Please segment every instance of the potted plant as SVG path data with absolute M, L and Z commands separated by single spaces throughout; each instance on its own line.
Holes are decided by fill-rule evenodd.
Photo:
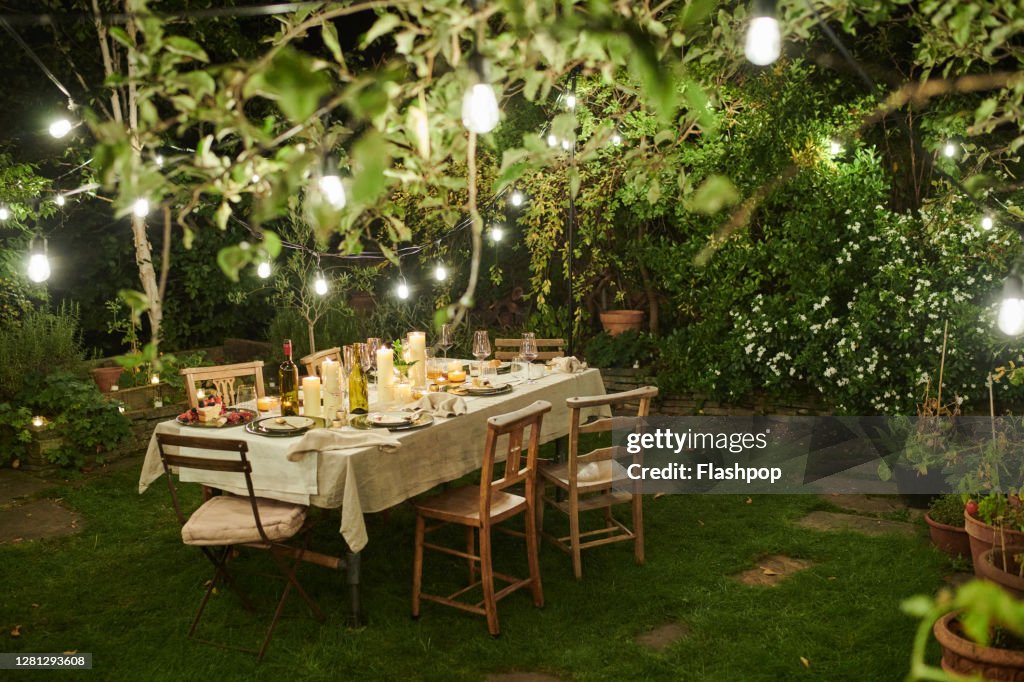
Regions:
M 983 554 L 994 547 L 1004 548 L 1015 545 L 1024 545 L 1024 505 L 1019 496 L 999 493 L 993 493 L 983 497 L 978 501 L 969 501 L 964 510 L 965 529 L 969 536 L 971 553 L 975 574 L 982 577 L 981 561 Z
M 933 499 L 924 518 L 929 527 L 929 532 L 932 543 L 941 551 L 954 558 L 960 556 L 966 557 L 971 555 L 970 540 L 965 528 L 964 510 L 965 506 L 961 495 L 949 494 Z
M 1012 545 L 1005 547 L 993 547 L 982 554 L 979 566 L 983 578 L 999 585 L 1018 599 L 1024 598 L 1024 554 L 1024 545 Z

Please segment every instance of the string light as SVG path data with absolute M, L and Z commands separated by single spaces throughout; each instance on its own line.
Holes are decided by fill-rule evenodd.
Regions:
M 745 56 L 753 64 L 763 66 L 773 63 L 781 55 L 781 34 L 778 22 L 775 16 L 775 5 L 774 0 L 753 0 L 751 4 L 751 18 L 746 36 L 745 47 Z
M 54 203 L 58 206 L 62 207 L 66 204 L 66 200 L 63 194 L 57 194 L 54 199 Z
M 614 131 L 611 137 L 611 141 L 614 146 L 620 146 L 623 140 L 621 135 L 618 131 Z
M 36 283 L 41 283 L 47 280 L 50 276 L 51 270 L 47 254 L 47 242 L 45 238 L 35 237 L 31 241 L 30 255 L 27 272 L 29 279 Z
M 957 150 L 956 145 L 951 142 L 947 142 L 944 147 L 943 151 L 944 157 L 951 158 L 955 156 Z
M 265 279 L 269 278 L 271 274 L 271 264 L 267 261 L 262 261 L 257 268 L 257 274 L 260 278 Z
M 150 205 L 148 199 L 144 198 L 140 198 L 135 200 L 132 206 L 132 212 L 136 217 L 145 218 L 150 213 Z
M 548 134 L 546 140 L 549 147 L 554 147 L 558 145 L 558 140 L 556 136 L 552 133 Z
M 446 280 L 448 275 L 446 267 L 442 263 L 438 263 L 435 268 L 434 272 L 434 276 L 436 280 L 440 282 Z
M 153 374 L 150 379 L 150 383 L 153 385 L 158 385 L 160 382 L 160 378 L 158 374 Z
M 566 98 L 566 107 L 570 110 L 574 110 L 576 106 L 577 102 L 577 97 L 573 94 L 569 94 Z
M 410 295 L 410 289 L 407 283 L 404 279 L 401 279 L 396 288 L 396 295 L 399 299 L 404 300 L 408 299 Z
M 73 126 L 71 122 L 66 118 L 62 117 L 51 122 L 48 129 L 50 135 L 56 139 L 60 139 L 64 137 L 72 130 Z
M 511 194 L 509 199 L 510 203 L 513 207 L 520 207 L 524 202 L 524 196 L 522 192 L 518 190 L 514 190 Z
M 326 295 L 328 291 L 328 284 L 324 276 L 322 271 L 318 271 L 314 284 L 314 292 L 321 296 Z
M 998 315 L 998 327 L 1004 333 L 1011 336 L 1017 336 L 1024 332 L 1024 290 L 1020 276 L 1011 273 L 1004 281 L 1003 296 Z
M 843 145 L 838 140 L 832 139 L 829 143 L 829 147 L 831 156 L 835 157 L 842 153 L 843 149 Z
M 5 221 L 10 218 L 10 210 L 5 206 L 0 206 L 0 221 Z
M 336 209 L 343 209 L 347 202 L 347 199 L 344 187 L 341 179 L 336 170 L 336 163 L 328 159 L 325 163 L 324 169 L 322 174 L 318 181 L 318 186 L 323 196 L 330 205 Z
M 571 142 L 568 140 L 562 140 L 561 145 L 563 150 L 568 151 L 571 147 Z
M 462 114 L 462 121 L 465 127 L 472 132 L 479 134 L 488 133 L 496 127 L 499 121 L 500 114 L 496 97 L 493 88 L 486 80 L 484 62 L 481 55 L 477 54 L 470 58 L 477 80 L 466 93 L 463 99 Z
M 988 231 L 992 230 L 994 226 L 994 221 L 992 217 L 988 215 L 984 215 L 981 220 L 980 223 L 983 230 Z
M 157 154 L 154 158 L 154 162 L 158 167 L 162 167 L 164 164 L 164 158 L 161 154 Z
M 490 234 L 491 238 L 495 243 L 499 242 L 503 239 L 504 235 L 503 227 L 499 224 L 495 224 L 491 229 Z

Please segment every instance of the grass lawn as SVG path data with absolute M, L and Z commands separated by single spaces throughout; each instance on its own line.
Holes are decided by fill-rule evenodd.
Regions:
M 322 626 L 308 616 L 300 599 L 293 598 L 262 665 L 252 656 L 190 641 L 184 636 L 212 568 L 196 549 L 182 545 L 163 479 L 142 496 L 137 495 L 137 466 L 48 492 L 84 516 L 84 529 L 72 538 L 0 545 L 0 637 L 7 652 L 92 652 L 95 678 L 125 680 L 263 679 L 480 680 L 490 673 L 524 670 L 581 680 L 897 680 L 905 676 L 915 622 L 899 611 L 899 602 L 911 594 L 936 591 L 950 563 L 929 545 L 923 521 L 917 537 L 869 537 L 847 532 L 816 532 L 793 525 L 811 510 L 832 508 L 818 497 L 667 496 L 646 500 L 647 565 L 636 566 L 626 542 L 584 553 L 584 579 L 575 582 L 568 557 L 550 546 L 542 546 L 541 565 L 547 606 L 536 610 L 524 590 L 498 604 L 503 636 L 492 640 L 483 619 L 425 602 L 419 622 L 410 619 L 413 512 L 408 505 L 369 520 L 370 544 L 364 553 L 363 597 L 370 624 L 359 631 L 345 628 L 346 593 L 344 575 L 307 564 L 299 577 L 329 617 Z M 241 609 L 237 598 L 226 590 L 213 599 L 199 631 L 208 638 L 256 647 L 281 584 L 252 577 L 245 580 L 255 601 L 268 609 L 255 617 Z M 752 567 L 770 553 L 813 561 L 812 566 L 774 587 L 747 587 L 729 576 Z M 424 586 L 438 592 L 463 578 L 464 563 L 428 552 Z M 670 621 L 686 625 L 690 635 L 658 654 L 633 642 L 637 635 Z M 525 576 L 525 551 L 517 539 L 498 534 L 497 568 Z M 324 519 L 315 542 L 319 550 L 341 550 L 335 513 Z M 236 570 L 269 568 L 269 557 L 250 550 L 236 564 Z M 82 675 L 50 672 L 47 679 Z M 547 524 L 559 517 L 549 510 Z M 8 635 L 19 624 L 20 637 Z

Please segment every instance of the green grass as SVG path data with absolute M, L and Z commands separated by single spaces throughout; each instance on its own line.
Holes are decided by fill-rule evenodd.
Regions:
M 300 599 L 293 599 L 262 665 L 248 655 L 187 641 L 185 633 L 211 569 L 197 550 L 182 545 L 163 478 L 142 496 L 136 495 L 137 470 L 131 469 L 50 491 L 84 516 L 84 530 L 71 538 L 0 546 L 0 650 L 11 652 L 91 651 L 95 678 L 125 680 L 261 679 L 480 680 L 489 673 L 528 669 L 580 680 L 896 680 L 906 675 L 914 623 L 897 608 L 901 600 L 915 593 L 936 591 L 951 565 L 927 544 L 923 523 L 918 537 L 866 537 L 851 533 L 822 533 L 795 527 L 793 522 L 811 510 L 831 508 L 815 497 L 757 496 L 749 503 L 737 496 L 667 496 L 646 500 L 647 565 L 635 566 L 629 543 L 600 548 L 584 553 L 584 580 L 575 582 L 568 557 L 547 545 L 540 551 L 546 607 L 535 610 L 525 590 L 499 603 L 502 638 L 489 638 L 483 619 L 425 602 L 419 622 L 409 619 L 413 515 L 409 505 L 369 519 L 370 544 L 364 553 L 363 597 L 370 624 L 356 631 L 344 627 L 347 596 L 343 574 L 305 565 L 299 577 L 329 616 L 324 625 L 309 618 Z M 209 638 L 255 647 L 269 618 L 269 610 L 255 617 L 241 609 L 234 595 L 224 590 L 213 600 L 199 632 Z M 813 561 L 811 567 L 773 588 L 744 586 L 728 576 L 757 565 L 759 556 L 781 554 Z M 687 625 L 691 635 L 659 654 L 633 642 L 636 635 L 673 620 Z M 440 591 L 462 579 L 464 563 L 428 552 L 424 586 Z M 524 575 L 525 553 L 519 540 L 498 534 L 497 569 Z M 315 540 L 318 550 L 341 551 L 337 514 L 326 516 Z M 270 609 L 281 583 L 245 579 L 254 600 Z M 269 568 L 269 556 L 249 551 L 236 564 L 236 570 Z M 554 524 L 558 515 L 549 509 L 546 522 Z M 20 638 L 7 634 L 20 624 Z

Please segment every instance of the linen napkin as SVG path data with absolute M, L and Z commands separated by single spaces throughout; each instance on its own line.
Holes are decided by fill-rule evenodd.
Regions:
M 420 399 L 405 409 L 410 411 L 428 413 L 435 417 L 450 417 L 465 414 L 467 410 L 465 401 L 460 397 L 441 392 L 424 394 Z
M 319 452 L 329 452 L 340 453 L 348 450 L 361 449 L 375 445 L 382 450 L 391 451 L 401 446 L 401 442 L 388 431 L 351 431 L 336 429 L 315 429 L 308 432 L 299 440 L 289 447 L 287 457 L 288 461 L 299 461 L 308 454 L 315 454 Z
M 587 368 L 587 364 L 579 360 L 574 356 L 553 358 L 550 362 L 552 371 L 560 373 L 572 373 L 583 370 Z

